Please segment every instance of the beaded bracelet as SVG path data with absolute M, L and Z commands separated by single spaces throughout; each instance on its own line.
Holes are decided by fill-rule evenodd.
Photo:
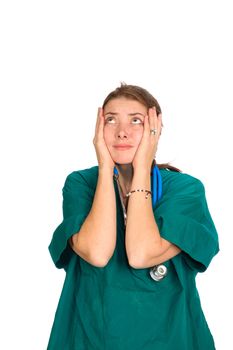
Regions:
M 129 197 L 132 193 L 137 192 L 146 192 L 147 193 L 145 198 L 147 199 L 149 194 L 151 195 L 152 194 L 151 191 L 142 189 L 138 189 L 136 190 L 132 190 L 126 194 L 126 197 Z

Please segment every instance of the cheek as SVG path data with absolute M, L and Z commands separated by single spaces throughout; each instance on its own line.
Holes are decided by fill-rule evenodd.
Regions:
M 104 126 L 103 132 L 103 136 L 106 143 L 106 144 L 110 143 L 113 137 L 113 131 L 112 133 L 111 128 L 105 127 Z

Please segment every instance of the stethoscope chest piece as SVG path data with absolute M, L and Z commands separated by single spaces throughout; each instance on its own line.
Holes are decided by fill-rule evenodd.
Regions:
M 162 280 L 167 274 L 167 267 L 164 265 L 160 264 L 155 266 L 150 269 L 150 275 L 153 280 L 158 281 Z

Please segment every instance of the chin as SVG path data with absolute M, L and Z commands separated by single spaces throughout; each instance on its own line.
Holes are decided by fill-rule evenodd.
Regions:
M 119 161 L 114 163 L 121 165 L 132 164 L 132 161 L 123 161 L 125 162 L 121 161 L 122 162 Z
M 129 164 L 133 162 L 134 157 L 136 153 L 135 150 L 131 150 L 131 151 L 111 152 L 110 153 L 111 156 L 114 162 L 114 163 L 121 164 Z
M 112 157 L 112 158 L 114 162 L 114 163 L 119 164 L 129 164 L 133 162 L 133 158 L 131 157 Z

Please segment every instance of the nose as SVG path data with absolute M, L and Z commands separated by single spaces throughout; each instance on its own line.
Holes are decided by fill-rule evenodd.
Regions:
M 127 139 L 128 137 L 126 132 L 122 130 L 123 131 L 119 131 L 117 135 L 118 138 L 121 139 Z
M 116 132 L 117 138 L 122 139 L 127 139 L 129 135 L 129 131 L 126 125 L 121 125 L 120 123 L 119 127 L 118 127 Z

